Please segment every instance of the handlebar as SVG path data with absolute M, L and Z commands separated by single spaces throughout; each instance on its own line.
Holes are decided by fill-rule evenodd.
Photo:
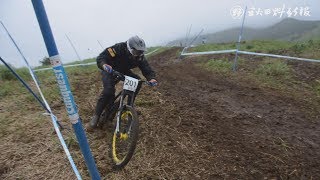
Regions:
M 114 71 L 113 69 L 111 74 L 116 75 L 119 80 L 124 81 L 125 79 L 125 75 L 115 70 Z M 140 80 L 139 78 L 139 82 L 147 84 L 149 86 L 153 86 L 158 85 L 156 84 L 158 83 L 154 84 L 150 82 L 145 80 Z
M 124 81 L 125 77 L 124 74 L 121 73 L 117 71 L 113 70 L 112 70 L 111 74 L 117 76 L 118 79 L 122 81 Z

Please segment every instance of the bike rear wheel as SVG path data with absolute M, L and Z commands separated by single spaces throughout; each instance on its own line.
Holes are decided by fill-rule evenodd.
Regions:
M 112 136 L 111 145 L 111 156 L 113 163 L 113 168 L 117 170 L 122 169 L 129 162 L 133 155 L 135 150 L 138 138 L 139 127 L 139 123 L 137 113 L 133 107 L 129 106 L 124 106 L 124 108 L 120 110 L 119 125 L 119 132 L 117 132 L 115 124 L 115 129 Z

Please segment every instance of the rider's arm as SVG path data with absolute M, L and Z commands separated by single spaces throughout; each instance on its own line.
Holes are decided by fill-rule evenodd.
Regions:
M 143 55 L 142 59 L 143 58 L 140 62 L 139 60 L 139 64 L 138 66 L 142 73 L 145 78 L 149 81 L 153 79 L 155 80 L 156 78 L 156 74 L 150 66 L 145 57 Z
M 97 64 L 97 66 L 102 70 L 106 70 L 105 66 L 110 66 L 112 68 L 114 65 L 114 60 L 118 55 L 119 49 L 118 51 L 118 46 L 117 44 L 115 45 L 107 48 L 96 58 Z

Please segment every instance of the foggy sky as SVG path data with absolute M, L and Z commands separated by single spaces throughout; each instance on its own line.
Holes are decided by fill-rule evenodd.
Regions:
M 227 0 L 221 1 L 207 0 L 120 0 L 115 1 L 105 0 L 43 0 L 51 27 L 63 63 L 79 60 L 67 39 L 66 34 L 70 38 L 82 59 L 84 59 L 97 56 L 102 50 L 97 40 L 105 47 L 111 46 L 115 43 L 125 41 L 131 36 L 136 34 L 142 37 L 146 42 L 148 46 L 165 45 L 168 41 L 185 36 L 188 29 L 192 24 L 191 35 L 192 37 L 204 28 L 203 34 L 218 31 L 232 27 L 237 27 L 241 25 L 241 20 L 232 18 L 230 12 L 231 8 L 238 5 L 244 8 L 246 6 L 264 9 L 269 8 L 275 8 L 284 6 L 293 8 L 298 7 L 310 7 L 310 17 L 298 16 L 294 18 L 298 19 L 311 20 L 320 20 L 319 0 L 272 0 L 262 2 L 258 0 Z M 5 25 L 32 66 L 40 65 L 39 60 L 48 55 L 32 5 L 31 0 L 0 0 L 0 19 Z M 18 52 L 0 25 L 0 56 L 9 63 L 17 67 L 25 66 Z M 245 26 L 254 27 L 265 27 L 275 23 L 282 19 L 278 17 L 266 16 L 254 16 L 246 18 Z M 283 18 L 287 18 L 284 14 Z

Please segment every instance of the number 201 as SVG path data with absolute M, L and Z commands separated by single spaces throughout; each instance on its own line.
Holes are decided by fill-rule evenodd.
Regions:
M 133 87 L 131 86 L 135 87 L 136 86 L 136 82 L 130 80 L 126 80 L 125 85 L 129 86 Z

